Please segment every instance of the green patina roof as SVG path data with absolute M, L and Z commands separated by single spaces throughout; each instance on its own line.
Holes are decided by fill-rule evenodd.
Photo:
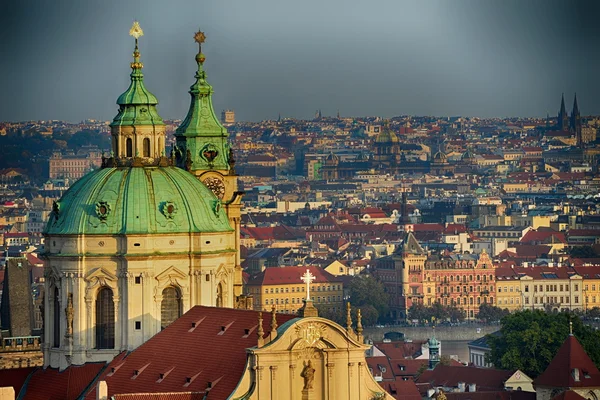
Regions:
M 157 98 L 149 91 L 145 88 L 142 70 L 143 65 L 140 61 L 140 54 L 136 43 L 134 54 L 133 52 L 134 60 L 131 64 L 132 71 L 130 75 L 131 79 L 130 85 L 126 91 L 118 97 L 117 103 L 120 107 L 117 115 L 110 126 L 137 125 L 165 125 L 162 119 L 159 115 L 156 106 L 158 102 Z
M 177 146 L 183 158 L 187 157 L 186 152 L 189 150 L 192 162 L 191 170 L 208 169 L 229 170 L 229 147 L 227 130 L 219 121 L 213 109 L 212 100 L 213 89 L 206 79 L 206 73 L 203 68 L 204 55 L 200 53 L 195 56 L 198 68 L 195 77 L 196 81 L 190 88 L 191 102 L 187 115 L 176 131 Z M 211 152 L 216 155 L 212 157 L 205 157 Z
M 195 137 L 199 136 L 210 137 L 228 137 L 227 130 L 219 121 L 214 111 L 212 103 L 212 95 L 214 92 L 212 86 L 206 81 L 206 73 L 203 68 L 204 55 L 200 53 L 196 57 L 198 68 L 195 75 L 196 81 L 190 88 L 191 102 L 186 118 L 177 129 L 175 134 L 176 136 Z
M 111 234 L 152 234 L 175 233 L 222 232 L 232 231 L 225 212 L 216 196 L 202 183 L 189 173 L 177 167 L 132 167 L 130 168 L 105 168 L 91 172 L 76 182 L 72 186 L 57 203 L 50 217 L 44 233 L 50 235 Z
M 397 136 L 394 132 L 390 130 L 388 124 L 386 123 L 379 134 L 378 135 L 375 140 L 375 143 L 398 143 L 399 141 L 398 137 Z

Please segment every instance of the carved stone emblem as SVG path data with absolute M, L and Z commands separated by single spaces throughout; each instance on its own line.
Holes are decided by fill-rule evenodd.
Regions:
M 311 347 L 321 340 L 325 333 L 326 329 L 325 325 L 318 324 L 314 324 L 310 323 L 305 327 L 297 327 L 297 333 L 298 337 L 304 341 L 307 347 Z

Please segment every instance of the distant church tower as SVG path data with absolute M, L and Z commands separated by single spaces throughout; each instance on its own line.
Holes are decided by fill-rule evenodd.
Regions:
M 570 132 L 574 133 L 576 137 L 577 141 L 577 146 L 580 147 L 583 145 L 582 138 L 582 128 L 580 112 L 578 107 L 576 94 L 575 93 L 573 107 L 570 120 Z
M 564 94 L 563 94 L 561 99 L 561 103 L 560 110 L 558 114 L 558 121 L 557 128 L 562 131 L 569 131 L 569 119 L 566 110 L 564 98 Z
M 229 141 L 227 129 L 220 123 L 214 111 L 212 101 L 213 88 L 207 81 L 203 65 L 206 60 L 201 48 L 206 38 L 204 32 L 197 32 L 194 37 L 199 46 L 199 51 L 195 58 L 197 64 L 196 81 L 190 88 L 191 102 L 187 116 L 176 130 L 175 136 L 176 142 L 174 153 L 177 165 L 193 174 L 209 188 L 217 197 L 227 213 L 231 227 L 235 230 L 235 248 L 240 249 L 241 200 L 243 192 L 239 190 L 233 151 Z M 235 263 L 234 294 L 237 303 L 242 301 L 242 273 L 240 255 L 237 250 Z M 238 304 L 245 309 L 245 304 Z
M 435 327 L 434 325 L 433 330 L 432 338 L 428 339 L 429 351 L 428 369 L 434 369 L 437 364 L 439 363 L 440 359 L 440 343 L 435 337 Z

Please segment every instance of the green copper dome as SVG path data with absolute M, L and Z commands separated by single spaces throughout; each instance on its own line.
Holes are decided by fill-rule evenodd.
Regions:
M 388 126 L 387 122 L 378 135 L 375 140 L 375 143 L 379 143 L 383 144 L 388 143 L 398 143 L 399 141 L 398 137 L 397 136 L 394 132 L 389 129 L 389 124 Z
M 132 167 L 128 168 L 104 168 L 91 172 L 76 182 L 72 186 L 55 205 L 44 233 L 48 235 L 70 235 L 93 234 L 105 235 L 225 232 L 232 231 L 226 214 L 217 198 L 207 187 L 191 174 L 177 167 Z

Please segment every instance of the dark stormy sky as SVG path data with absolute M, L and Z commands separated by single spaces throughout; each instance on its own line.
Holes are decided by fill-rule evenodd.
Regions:
M 600 1 L 594 0 L 413 0 L 301 0 L 101 0 L 21 1 L 3 1 L 0 5 L 0 120 L 60 119 L 74 121 L 90 118 L 111 120 L 116 110 L 115 100 L 127 87 L 133 39 L 127 34 L 133 20 L 138 19 L 146 35 L 139 40 L 147 87 L 159 98 L 162 118 L 184 118 L 189 102 L 188 88 L 193 82 L 196 47 L 191 36 L 200 27 L 209 37 L 204 47 L 209 82 L 215 87 L 214 103 L 217 113 L 224 108 L 234 108 L 238 120 L 258 120 L 286 116 L 310 118 L 319 107 L 327 115 L 375 115 L 386 117 L 397 115 L 540 116 L 557 113 L 561 92 L 565 92 L 568 109 L 572 104 L 573 92 L 577 92 L 582 114 L 600 114 Z

